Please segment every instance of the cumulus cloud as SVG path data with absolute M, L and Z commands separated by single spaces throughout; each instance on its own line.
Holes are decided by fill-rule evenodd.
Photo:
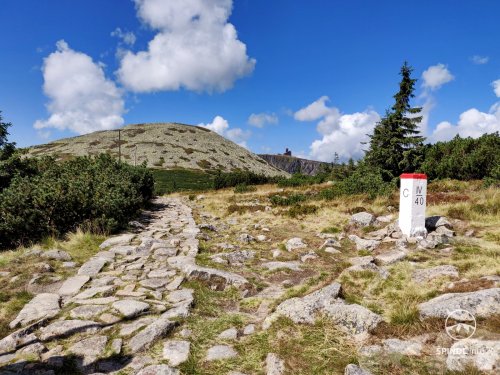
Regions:
M 215 132 L 222 136 L 227 138 L 234 142 L 243 147 L 248 148 L 246 142 L 251 135 L 251 131 L 246 131 L 240 128 L 230 128 L 228 121 L 221 116 L 216 115 L 210 124 L 200 123 L 199 125 Z
M 146 24 L 158 32 L 149 43 L 147 50 L 138 52 L 126 51 L 121 58 L 120 67 L 117 73 L 120 80 L 128 89 L 137 92 L 151 92 L 165 90 L 177 90 L 181 88 L 197 91 L 223 91 L 232 88 L 234 81 L 249 74 L 253 71 L 256 61 L 248 57 L 245 44 L 238 40 L 236 28 L 228 21 L 232 8 L 232 0 L 134 0 L 139 18 Z
M 262 128 L 267 124 L 277 124 L 279 120 L 277 115 L 273 113 L 269 114 L 270 113 L 262 113 L 256 114 L 252 113 L 249 117 L 247 123 L 258 128 Z
M 462 137 L 468 137 L 477 138 L 486 133 L 490 133 L 500 131 L 500 107 L 498 103 L 492 107 L 489 112 L 482 112 L 475 108 L 469 109 L 461 114 L 456 125 L 446 121 L 439 123 L 433 133 L 430 140 L 434 142 L 441 141 L 446 141 L 451 139 L 458 134 Z
M 448 121 L 444 121 L 438 124 L 429 138 L 430 142 L 445 141 L 449 140 L 458 134 L 462 137 L 468 137 L 477 138 L 486 133 L 500 132 L 500 101 L 492 106 L 488 112 L 483 112 L 475 108 L 472 108 L 460 114 L 457 124 L 453 124 Z M 492 82 L 492 85 L 496 95 L 500 98 L 500 80 Z
M 489 58 L 490 57 L 486 56 L 475 55 L 471 57 L 471 61 L 475 64 L 480 65 L 487 64 L 489 60 Z
M 294 113 L 294 118 L 300 121 L 307 121 L 320 120 L 317 125 L 317 131 L 322 135 L 321 139 L 316 140 L 311 144 L 309 157 L 319 160 L 329 162 L 333 160 L 335 152 L 344 160 L 351 158 L 359 158 L 363 156 L 363 143 L 369 140 L 368 134 L 372 133 L 374 127 L 380 119 L 379 114 L 372 110 L 368 110 L 349 114 L 342 114 L 338 108 L 325 105 L 329 97 L 323 96 L 314 102 Z
M 318 119 L 329 114 L 329 113 L 336 108 L 328 107 L 325 103 L 329 101 L 329 96 L 322 96 L 317 100 L 305 107 L 301 109 L 294 113 L 294 118 L 299 121 L 313 121 Z
M 453 80 L 454 76 L 450 72 L 444 64 L 436 64 L 438 65 L 431 66 L 423 72 L 422 76 L 424 81 L 423 83 L 423 87 L 433 90 L 440 88 L 444 84 L 449 82 Z
M 122 29 L 118 27 L 110 34 L 111 36 L 119 38 L 123 43 L 127 45 L 131 45 L 135 44 L 136 40 L 136 35 L 132 32 L 125 32 L 121 30 Z
M 44 63 L 42 69 L 44 81 L 43 90 L 50 100 L 47 106 L 50 116 L 47 120 L 37 120 L 34 125 L 35 129 L 55 128 L 61 130 L 68 129 L 79 134 L 115 128 L 124 124 L 122 116 L 125 111 L 121 92 L 114 83 L 106 78 L 101 64 L 96 63 L 88 55 L 71 49 L 63 39 L 56 43 L 57 50 L 44 59 Z
M 494 91 L 495 95 L 498 97 L 500 97 L 500 78 L 499 80 L 493 81 L 492 84 Z

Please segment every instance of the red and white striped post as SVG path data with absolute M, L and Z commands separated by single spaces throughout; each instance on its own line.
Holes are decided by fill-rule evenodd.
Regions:
M 426 193 L 427 189 L 427 177 L 425 174 L 415 173 L 405 173 L 400 176 L 400 196 L 399 219 L 399 225 L 403 234 L 410 237 L 425 236 L 427 233 L 425 226 Z

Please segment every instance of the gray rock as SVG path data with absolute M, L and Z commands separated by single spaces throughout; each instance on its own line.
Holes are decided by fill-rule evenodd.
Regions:
M 307 243 L 306 245 L 301 238 L 296 237 L 290 239 L 286 242 L 285 246 L 288 251 L 291 251 L 302 248 L 306 248 L 307 247 Z
M 325 250 L 324 251 L 331 254 L 339 254 L 342 252 L 332 247 L 327 247 L 323 249 Z
M 193 292 L 195 292 L 191 289 L 183 289 L 179 290 L 175 290 L 168 294 L 167 301 L 172 303 L 175 304 L 183 301 L 189 304 L 191 304 L 194 300 Z
M 329 238 L 325 240 L 325 241 L 320 248 L 321 249 L 329 247 L 341 247 L 340 241 L 339 243 L 335 238 Z
M 184 276 L 181 275 L 174 278 L 170 283 L 165 286 L 166 290 L 171 291 L 178 289 L 184 280 Z
M 435 233 L 443 235 L 447 237 L 452 237 L 456 234 L 455 233 L 454 231 L 449 229 L 445 226 L 440 226 L 436 228 Z
M 75 299 L 70 302 L 72 302 L 79 305 L 106 305 L 114 302 L 118 300 L 118 298 L 114 297 L 104 297 L 100 298 L 86 299 L 81 300 Z
M 76 264 L 78 263 L 71 261 L 67 262 L 62 262 L 61 266 L 64 268 L 74 268 L 78 265 Z
M 121 338 L 117 338 L 112 340 L 110 348 L 111 353 L 117 355 L 121 353 L 121 352 L 123 341 Z
M 500 368 L 500 340 L 465 339 L 457 341 L 451 346 L 446 362 L 447 368 L 452 371 L 465 371 L 467 367 L 471 365 L 481 371 L 498 371 Z
M 35 342 L 33 343 L 28 345 L 22 348 L 16 352 L 16 355 L 19 356 L 33 355 L 39 358 L 41 354 L 47 351 L 47 349 L 44 345 L 39 342 Z
M 47 326 L 40 329 L 40 340 L 45 341 L 51 340 L 55 338 L 64 337 L 80 332 L 95 333 L 101 328 L 101 324 L 94 321 L 82 320 L 63 320 L 59 321 L 56 321 Z
M 245 233 L 244 233 L 239 236 L 239 241 L 243 243 L 249 243 L 254 241 L 255 240 L 254 237 L 249 234 Z
M 69 351 L 70 352 L 78 356 L 82 356 L 84 359 L 83 364 L 86 365 L 95 361 L 99 357 L 103 356 L 106 346 L 108 339 L 106 336 L 94 336 L 82 340 L 70 346 Z
M 318 256 L 315 252 L 311 251 L 310 252 L 300 257 L 301 261 L 302 262 L 304 263 L 310 260 L 313 260 L 318 258 Z
M 210 231 L 217 232 L 217 228 L 214 225 L 206 223 L 201 223 L 203 224 L 199 224 L 198 227 L 200 229 L 205 229 Z
M 355 242 L 356 248 L 358 251 L 361 250 L 366 250 L 371 251 L 375 249 L 379 246 L 380 242 L 376 240 L 366 239 L 361 238 L 356 235 L 349 235 L 349 237 L 348 237 L 351 241 Z
M 431 268 L 425 269 L 420 269 L 413 272 L 412 279 L 417 283 L 424 283 L 432 280 L 439 277 L 446 277 L 457 278 L 459 275 L 458 270 L 456 267 L 449 265 L 442 265 Z
M 156 289 L 164 287 L 169 281 L 168 279 L 162 278 L 152 278 L 143 280 L 139 281 L 140 285 L 146 288 L 152 289 Z
M 219 253 L 212 256 L 211 258 L 220 257 L 218 258 L 226 259 L 229 264 L 234 265 L 240 265 L 251 259 L 253 259 L 256 251 L 242 250 L 232 252 L 228 253 Z
M 176 367 L 187 360 L 189 356 L 190 350 L 190 344 L 188 341 L 180 340 L 169 340 L 164 343 L 163 350 L 163 358 L 168 360 L 170 365 Z
M 110 248 L 109 252 L 120 255 L 125 256 L 131 255 L 132 254 L 137 250 L 137 246 L 127 245 L 120 245 Z
M 123 234 L 118 236 L 112 237 L 104 241 L 99 247 L 99 248 L 104 249 L 104 248 L 116 245 L 124 244 L 128 244 L 135 236 L 134 234 Z
M 167 335 L 175 327 L 177 323 L 170 320 L 162 316 L 154 321 L 141 331 L 137 334 L 129 341 L 128 346 L 131 352 L 132 353 L 136 353 L 145 349 L 149 348 L 152 343 L 158 339 Z
M 161 364 L 163 365 L 154 365 L 148 366 L 139 371 L 136 375 L 180 375 L 179 370 L 178 370 L 167 365 Z
M 394 353 L 407 356 L 420 356 L 422 353 L 423 346 L 421 342 L 417 341 L 407 340 L 402 340 L 395 338 L 383 340 L 383 347 L 385 352 L 390 354 Z
M 255 331 L 255 325 L 253 324 L 248 324 L 248 325 L 244 327 L 243 334 L 245 335 L 249 335 L 254 333 Z
M 406 253 L 405 251 L 397 250 L 393 250 L 389 252 L 376 255 L 374 260 L 375 264 L 380 265 L 388 265 L 401 261 L 406 258 Z
M 80 268 L 78 272 L 78 275 L 83 275 L 94 276 L 98 274 L 108 261 L 106 259 L 100 258 L 91 258 L 90 260 L 83 264 Z
M 345 331 L 354 335 L 365 335 L 376 327 L 382 320 L 381 316 L 360 305 L 354 304 L 347 304 L 338 298 L 335 303 L 326 304 L 323 310 L 327 316 L 331 318 L 333 322 L 341 327 Z
M 38 340 L 37 336 L 33 333 L 40 325 L 45 324 L 46 320 L 47 319 L 43 319 L 33 324 L 18 330 L 12 333 L 0 340 L 0 354 L 4 354 L 13 351 L 19 347 L 25 345 L 32 343 Z
M 224 345 L 217 345 L 208 349 L 207 354 L 205 360 L 208 361 L 220 360 L 232 358 L 237 356 L 237 353 L 232 346 Z
M 326 305 L 335 300 L 338 296 L 341 289 L 341 285 L 335 282 L 327 286 L 301 298 L 295 297 L 284 301 L 279 305 L 277 307 L 274 313 L 266 318 L 263 324 L 263 328 L 266 329 L 280 316 L 284 316 L 289 318 L 296 323 L 306 323 L 310 324 L 314 323 L 316 314 L 324 311 Z
M 348 365 L 347 365 L 344 371 L 344 375 L 372 375 L 372 373 L 354 364 L 350 364 Z
M 261 266 L 271 271 L 279 269 L 289 269 L 295 271 L 300 271 L 301 269 L 301 263 L 296 261 L 290 261 L 286 262 L 282 261 L 274 261 L 270 262 L 262 263 Z
M 351 264 L 354 265 L 363 265 L 367 264 L 372 263 L 374 262 L 375 258 L 371 256 L 364 256 L 362 257 L 353 257 L 348 259 Z
M 9 325 L 10 329 L 20 326 L 25 326 L 41 319 L 51 318 L 57 315 L 60 310 L 60 297 L 58 294 L 48 293 L 42 293 L 35 296 L 30 302 L 25 305 L 14 320 Z
M 130 323 L 122 325 L 119 334 L 121 336 L 128 336 L 132 334 L 138 330 L 154 322 L 156 318 L 147 316 L 148 317 L 143 317 L 135 320 Z
M 233 340 L 237 339 L 238 333 L 237 329 L 233 327 L 230 328 L 225 330 L 218 335 L 218 338 L 221 339 Z
M 81 319 L 90 319 L 96 317 L 109 308 L 107 306 L 99 305 L 85 305 L 83 306 L 79 306 L 75 308 L 70 311 L 70 315 L 72 318 Z
M 356 225 L 356 226 L 365 227 L 370 225 L 374 223 L 375 219 L 374 215 L 371 214 L 367 212 L 360 212 L 351 216 L 350 221 L 350 223 Z
M 69 261 L 72 259 L 70 255 L 66 252 L 62 250 L 54 249 L 41 253 L 41 257 L 48 259 L 63 261 Z
M 500 288 L 492 288 L 473 292 L 459 293 L 450 293 L 441 295 L 419 305 L 419 309 L 421 318 L 446 318 L 449 314 L 455 310 L 462 309 L 468 311 L 477 318 L 486 318 L 496 314 L 500 311 Z
M 116 287 L 112 285 L 107 286 L 91 287 L 85 290 L 74 297 L 75 300 L 82 300 L 91 298 L 97 295 L 99 295 L 103 297 L 109 296 L 116 288 Z
M 161 269 L 152 270 L 152 271 L 148 273 L 147 277 L 150 278 L 169 278 L 175 275 L 177 271 L 170 269 L 163 268 Z
M 284 361 L 279 358 L 275 353 L 269 353 L 266 357 L 266 375 L 280 375 L 284 374 L 285 370 L 285 365 Z
M 130 299 L 122 300 L 112 303 L 112 307 L 118 311 L 126 318 L 131 318 L 136 316 L 148 310 L 150 306 L 147 303 L 135 300 Z
M 446 217 L 442 216 L 430 216 L 432 217 L 427 217 L 425 220 L 425 226 L 428 232 L 430 232 L 434 231 L 439 227 L 443 226 L 449 229 L 452 229 L 453 227 Z

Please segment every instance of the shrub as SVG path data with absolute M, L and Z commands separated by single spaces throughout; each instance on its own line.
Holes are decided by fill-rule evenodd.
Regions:
M 366 194 L 372 199 L 378 196 L 389 196 L 394 191 L 395 183 L 389 183 L 384 181 L 381 170 L 370 168 L 363 164 L 362 164 L 355 169 L 355 171 L 343 180 L 337 182 L 331 187 L 320 192 L 320 197 L 328 200 L 337 198 L 344 195 L 362 194 Z
M 426 145 L 425 150 L 425 158 L 421 169 L 427 174 L 430 179 L 441 179 L 446 178 L 464 180 L 482 179 L 487 177 L 499 179 L 500 169 L 500 136 L 498 132 L 490 134 L 485 134 L 476 139 L 470 137 L 466 138 L 462 138 L 458 136 L 447 142 L 438 142 L 432 145 Z
M 80 226 L 103 232 L 113 232 L 123 227 L 152 196 L 154 183 L 153 176 L 144 166 L 136 167 L 117 162 L 108 155 L 102 155 L 95 158 L 79 157 L 57 164 L 53 158 L 47 157 L 30 162 L 36 173 L 23 174 L 15 173 L 8 186 L 0 192 L 0 249 L 36 241 L 47 235 L 59 236 Z
M 234 191 L 236 193 L 242 193 L 253 192 L 257 190 L 255 186 L 249 186 L 245 183 L 243 183 L 235 186 Z
M 274 178 L 268 176 L 247 171 L 235 171 L 226 173 L 219 172 L 215 177 L 213 183 L 213 188 L 217 190 L 230 187 L 234 187 L 241 184 L 252 185 L 257 185 L 269 183 L 276 181 Z
M 289 196 L 273 195 L 271 195 L 269 199 L 273 205 L 282 206 L 289 206 L 297 204 L 306 200 L 306 196 L 302 194 L 297 193 Z
M 318 207 L 313 205 L 302 205 L 298 204 L 291 207 L 287 212 L 288 216 L 294 218 L 307 215 L 316 213 L 318 209 Z

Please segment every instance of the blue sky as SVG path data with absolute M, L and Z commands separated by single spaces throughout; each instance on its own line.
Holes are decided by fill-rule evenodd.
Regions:
M 500 31 L 498 27 L 499 1 L 393 1 L 205 0 L 71 0 L 31 1 L 3 0 L 1 9 L 2 29 L 0 36 L 0 106 L 5 120 L 12 122 L 11 139 L 23 147 L 77 134 L 135 123 L 172 121 L 190 124 L 203 124 L 255 152 L 282 153 L 287 146 L 296 154 L 313 159 L 331 160 L 335 151 L 344 159 L 362 156 L 361 143 L 391 103 L 399 80 L 398 70 L 405 59 L 415 68 L 414 76 L 419 79 L 414 104 L 424 106 L 425 121 L 421 128 L 430 141 L 449 139 L 457 134 L 476 137 L 484 133 L 500 130 Z

